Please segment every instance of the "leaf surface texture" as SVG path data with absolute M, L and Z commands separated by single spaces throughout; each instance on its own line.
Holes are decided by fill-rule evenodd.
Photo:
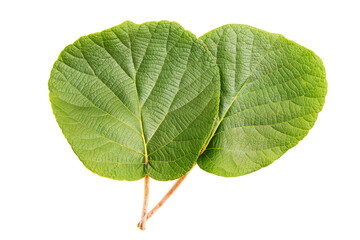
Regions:
M 327 85 L 324 66 L 320 58 L 311 51 L 280 35 L 271 33 L 245 25 L 231 24 L 216 29 L 200 37 L 215 57 L 220 71 L 221 85 L 221 92 L 219 112 L 213 132 L 207 142 L 205 150 L 198 160 L 198 164 L 203 170 L 217 175 L 229 177 L 238 176 L 250 173 L 270 164 L 305 137 L 316 121 L 318 114 L 322 109 L 327 91 Z
M 175 22 L 162 21 L 139 24 L 127 22 L 101 32 L 82 37 L 64 49 L 53 67 L 49 83 L 51 104 L 58 123 L 71 146 L 79 158 L 88 169 L 102 176 L 119 180 L 139 180 L 147 174 L 156 180 L 172 180 L 182 176 L 191 169 L 214 124 L 218 111 L 220 85 L 218 68 L 213 57 L 202 42 Z

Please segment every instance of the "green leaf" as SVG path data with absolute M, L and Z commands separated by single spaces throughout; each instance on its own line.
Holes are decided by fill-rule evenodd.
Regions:
M 268 165 L 281 156 L 305 137 L 316 121 L 318 114 L 322 109 L 327 91 L 327 83 L 325 77 L 325 70 L 321 59 L 311 51 L 280 35 L 271 33 L 245 25 L 232 24 L 220 27 L 200 37 L 215 57 L 220 71 L 221 85 L 221 93 L 219 114 L 212 135 L 207 142 L 206 149 L 198 160 L 198 164 L 203 170 L 217 175 L 229 177 L 238 176 L 250 173 Z
M 139 180 L 147 174 L 156 180 L 172 180 L 180 177 L 190 170 L 213 127 L 218 110 L 220 83 L 218 70 L 214 58 L 202 42 L 175 22 L 162 21 L 139 24 L 127 22 L 101 32 L 82 37 L 64 49 L 53 67 L 49 82 L 50 98 L 53 110 L 58 123 L 71 146 L 79 158 L 88 169 L 102 176 L 119 180 Z

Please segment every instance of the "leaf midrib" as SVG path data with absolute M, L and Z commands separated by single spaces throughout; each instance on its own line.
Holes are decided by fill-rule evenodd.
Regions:
M 141 106 L 140 104 L 136 82 L 137 71 L 135 67 L 132 49 L 132 45 L 131 40 L 130 33 L 128 32 L 129 41 L 131 58 L 132 60 L 134 71 L 134 85 L 136 96 L 138 106 L 139 110 L 139 122 L 141 129 L 141 134 L 143 142 L 144 148 L 144 156 L 145 158 L 144 169 L 145 167 L 144 171 L 146 174 L 146 167 L 148 162 L 147 145 L 145 138 L 142 120 L 141 110 Z M 151 39 L 150 37 L 149 43 L 147 46 L 148 49 L 149 44 L 150 46 Z M 145 56 L 147 49 L 144 51 L 144 56 Z M 142 62 L 143 58 L 142 58 L 141 63 L 139 64 L 139 68 Z
M 276 42 L 279 38 L 280 36 L 279 34 L 272 44 L 271 43 L 268 49 L 264 55 L 258 62 L 246 79 L 244 83 L 240 89 L 232 100 L 219 121 L 216 126 L 214 130 L 208 140 L 200 153 L 201 156 L 204 152 L 205 152 L 207 147 L 211 141 L 221 123 L 225 117 L 228 111 L 247 83 L 249 79 L 254 72 L 261 63 L 270 52 L 270 50 L 272 47 Z

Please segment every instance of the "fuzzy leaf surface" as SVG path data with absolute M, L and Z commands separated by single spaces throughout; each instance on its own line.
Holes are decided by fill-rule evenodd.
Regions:
M 184 30 L 180 25 L 174 22 L 161 21 L 138 24 L 127 22 L 101 32 L 82 37 L 64 49 L 53 67 L 49 81 L 50 99 L 56 119 L 73 150 L 87 168 L 102 176 L 119 180 L 139 180 L 147 174 L 156 180 L 172 180 L 180 177 L 190 170 L 213 127 L 218 110 L 219 94 L 220 89 L 219 74 L 214 58 L 201 41 L 196 38 L 194 34 Z
M 320 58 L 313 52 L 279 34 L 275 34 L 245 25 L 232 24 L 220 27 L 200 37 L 215 57 L 220 71 L 221 85 L 221 92 L 219 112 L 213 132 L 207 142 L 205 150 L 198 160 L 198 165 L 205 171 L 221 176 L 230 177 L 239 176 L 253 172 L 272 163 L 306 136 L 314 124 L 324 104 L 327 91 L 327 85 L 324 66 Z

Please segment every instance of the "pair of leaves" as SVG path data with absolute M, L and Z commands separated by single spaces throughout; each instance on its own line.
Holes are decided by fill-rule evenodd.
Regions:
M 137 24 L 128 21 L 101 32 L 82 37 L 64 49 L 55 63 L 49 81 L 50 99 L 55 116 L 66 138 L 79 158 L 88 169 L 102 176 L 119 180 L 138 180 L 147 175 L 157 180 L 171 180 L 179 178 L 189 171 L 196 162 L 204 170 L 220 176 L 240 176 L 257 170 L 271 163 L 296 144 L 306 135 L 316 120 L 318 113 L 322 108 L 327 90 L 324 67 L 321 60 L 311 51 L 277 34 L 273 34 L 245 25 L 226 25 L 210 32 L 199 38 L 176 23 L 166 21 Z

